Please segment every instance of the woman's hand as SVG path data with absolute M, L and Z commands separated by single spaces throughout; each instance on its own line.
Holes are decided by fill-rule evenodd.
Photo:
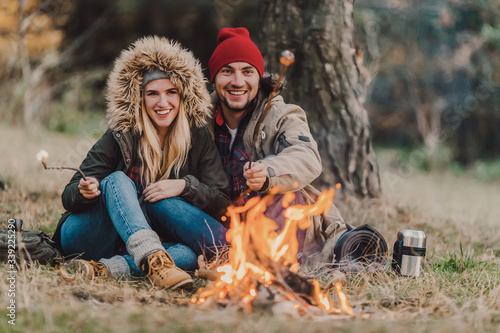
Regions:
M 266 179 L 268 175 L 267 170 L 264 164 L 260 163 L 252 163 L 252 168 L 249 168 L 249 161 L 244 166 L 244 171 L 243 176 L 247 179 L 246 183 L 248 187 L 252 190 L 257 191 L 261 189 L 265 183 Z
M 100 185 L 99 183 L 95 178 L 91 177 L 87 177 L 87 181 L 86 181 L 82 178 L 81 178 L 79 183 L 78 188 L 81 194 L 87 199 L 92 199 L 100 195 L 101 191 L 99 189 Z
M 165 180 L 161 180 L 155 183 L 150 184 L 143 192 L 143 194 L 145 197 L 145 201 L 153 203 L 166 198 L 176 197 L 180 195 L 184 189 L 186 185 L 186 181 L 183 179 L 169 179 Z

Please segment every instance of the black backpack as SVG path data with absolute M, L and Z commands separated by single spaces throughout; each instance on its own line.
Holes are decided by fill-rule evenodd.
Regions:
M 23 221 L 20 219 L 9 219 L 7 229 L 0 229 L 0 261 L 13 265 L 21 260 L 25 260 L 29 262 L 37 262 L 42 265 L 53 262 L 56 259 L 61 257 L 59 252 L 55 247 L 54 241 L 47 235 L 43 232 L 38 230 L 23 230 L 22 225 Z

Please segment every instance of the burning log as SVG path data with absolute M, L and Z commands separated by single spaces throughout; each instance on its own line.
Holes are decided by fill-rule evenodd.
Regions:
M 295 194 L 287 192 L 283 200 L 284 214 L 286 221 L 285 226 L 280 233 L 275 232 L 277 224 L 264 215 L 267 207 L 273 201 L 275 192 L 262 198 L 256 197 L 249 199 L 243 207 L 229 206 L 227 215 L 231 218 L 231 224 L 226 237 L 231 246 L 228 252 L 228 262 L 216 268 L 217 274 L 208 273 L 205 263 L 201 264 L 197 276 L 206 276 L 209 281 L 205 288 L 200 288 L 190 301 L 200 307 L 206 308 L 214 306 L 235 306 L 251 313 L 252 306 L 265 307 L 272 307 L 273 313 L 292 317 L 299 316 L 320 316 L 345 314 L 351 316 L 353 312 L 339 282 L 335 285 L 342 309 L 335 308 L 326 295 L 322 292 L 318 281 L 309 282 L 307 278 L 298 275 L 299 264 L 297 259 L 298 243 L 296 236 L 298 228 L 305 229 L 310 225 L 310 217 L 320 214 L 329 209 L 335 193 L 332 189 L 321 194 L 314 205 L 297 205 L 288 207 Z M 241 216 L 245 216 L 245 221 L 241 220 Z

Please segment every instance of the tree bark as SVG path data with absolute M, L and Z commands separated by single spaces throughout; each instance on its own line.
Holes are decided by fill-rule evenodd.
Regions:
M 341 183 L 344 195 L 362 197 L 378 197 L 381 191 L 378 166 L 372 146 L 367 112 L 363 105 L 366 95 L 366 88 L 369 82 L 369 74 L 362 64 L 362 58 L 353 45 L 354 28 L 353 23 L 353 0 L 265 0 L 262 13 L 263 25 L 260 47 L 264 56 L 267 70 L 274 72 L 280 71 L 279 55 L 282 50 L 289 49 L 295 53 L 295 62 L 286 72 L 287 86 L 282 94 L 287 102 L 298 104 L 306 111 L 313 136 L 317 140 L 323 164 L 323 173 L 313 184 L 323 189 Z

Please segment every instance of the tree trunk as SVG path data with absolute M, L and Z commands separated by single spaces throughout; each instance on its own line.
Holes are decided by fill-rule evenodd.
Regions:
M 32 15 L 28 15 L 26 8 L 27 2 L 19 0 L 18 3 L 18 22 L 16 32 L 16 44 L 22 71 L 23 104 L 23 122 L 25 126 L 31 125 L 35 110 L 32 105 L 33 95 L 31 80 L 32 74 L 32 70 L 28 51 L 25 38 L 26 38 L 26 28 L 32 20 Z
M 355 195 L 359 197 L 377 197 L 381 192 L 377 161 L 371 145 L 368 115 L 363 105 L 370 74 L 362 64 L 362 58 L 353 46 L 353 0 L 265 0 L 263 8 L 263 34 L 260 45 L 265 59 L 266 70 L 278 73 L 280 69 L 279 55 L 282 50 L 289 49 L 295 53 L 295 62 L 286 72 L 287 86 L 283 94 L 286 101 L 300 105 L 306 111 L 313 136 L 317 140 L 323 164 L 323 173 L 314 184 L 320 188 L 330 187 L 334 184 L 341 183 L 345 195 Z

